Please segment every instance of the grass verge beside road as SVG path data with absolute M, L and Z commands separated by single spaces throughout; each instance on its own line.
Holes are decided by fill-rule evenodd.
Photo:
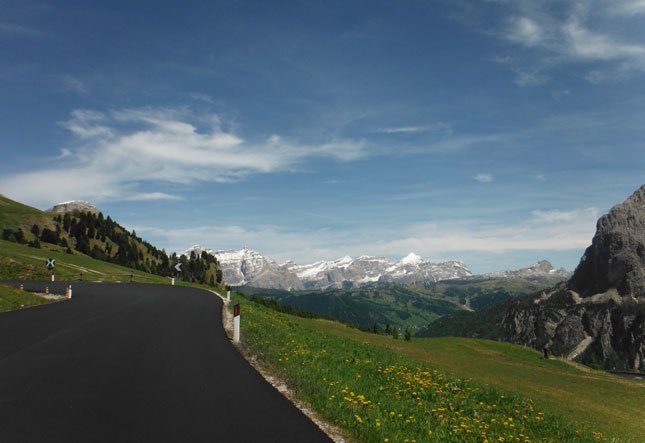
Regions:
M 10 311 L 44 304 L 51 303 L 54 301 L 26 291 L 21 291 L 12 287 L 0 285 L 0 312 Z
M 446 354 L 454 354 L 454 363 L 444 354 L 442 363 L 435 364 L 428 349 L 434 339 L 405 343 L 381 336 L 364 333 L 329 321 L 295 318 L 237 297 L 234 301 L 242 304 L 242 346 L 288 384 L 298 398 L 306 402 L 324 419 L 346 430 L 349 435 L 359 441 L 371 442 L 474 441 L 485 442 L 500 441 L 613 441 L 642 441 L 642 422 L 628 421 L 621 432 L 615 431 L 610 416 L 594 408 L 583 420 L 561 413 L 587 400 L 583 392 L 596 390 L 596 379 L 590 378 L 583 372 L 557 361 L 543 362 L 548 366 L 536 368 L 553 390 L 557 389 L 560 375 L 568 375 L 581 386 L 563 397 L 560 406 L 539 394 L 539 386 L 534 386 L 536 395 L 530 396 L 505 380 L 515 372 L 517 377 L 524 371 L 523 367 L 537 360 L 530 351 L 519 347 L 491 342 L 489 350 L 479 341 L 462 340 L 466 347 L 469 342 L 484 355 L 477 359 L 453 344 L 444 344 Z M 642 394 L 638 384 L 623 384 L 611 379 L 604 386 L 618 389 L 609 400 L 628 397 L 636 403 Z M 466 368 L 481 364 L 482 359 L 490 363 L 463 375 L 456 374 L 452 365 L 458 362 Z M 527 377 L 525 384 L 535 384 L 534 377 Z M 499 354 L 486 357 L 486 352 Z M 570 380 L 566 387 L 574 386 Z

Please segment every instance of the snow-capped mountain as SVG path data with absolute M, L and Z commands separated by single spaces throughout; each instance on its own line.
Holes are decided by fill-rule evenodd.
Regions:
M 388 283 L 408 284 L 434 282 L 440 280 L 468 277 L 472 275 L 463 263 L 454 261 L 439 263 L 432 263 L 415 254 L 410 254 L 399 261 L 393 263 L 382 257 L 362 256 L 356 259 L 347 256 L 333 261 L 323 261 L 308 265 L 302 265 L 288 264 L 289 269 L 296 273 L 306 288 L 353 287 L 377 283 Z
M 202 250 L 213 254 L 220 262 L 226 284 L 234 286 L 244 285 L 280 289 L 317 289 L 351 287 L 358 287 L 371 284 L 386 283 L 408 284 L 434 282 L 440 280 L 463 278 L 473 275 L 462 262 L 454 261 L 439 263 L 432 263 L 415 254 L 411 254 L 398 261 L 393 263 L 382 257 L 362 256 L 356 259 L 347 256 L 331 261 L 320 261 L 312 264 L 300 265 L 290 262 L 280 265 L 272 259 L 264 256 L 257 252 L 246 248 L 238 251 L 212 251 L 196 245 L 183 253 L 188 254 L 193 251 L 200 255 Z
M 204 251 L 215 256 L 220 263 L 225 283 L 232 286 L 242 286 L 247 285 L 266 288 L 293 290 L 304 289 L 297 275 L 291 271 L 284 265 L 279 265 L 272 259 L 247 248 L 238 251 L 232 250 L 223 250 L 215 251 L 196 245 L 183 252 L 188 256 L 193 250 L 197 255 Z

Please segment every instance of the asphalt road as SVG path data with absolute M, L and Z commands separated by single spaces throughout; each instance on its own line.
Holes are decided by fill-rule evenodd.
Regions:
M 241 356 L 226 337 L 221 322 L 222 301 L 206 291 L 183 287 L 139 284 L 101 284 L 73 283 L 73 300 L 7 313 L 0 313 L 0 442 L 329 442 L 328 437 L 261 377 Z M 51 290 L 64 292 L 62 284 L 49 284 Z M 24 285 L 42 289 L 44 282 Z

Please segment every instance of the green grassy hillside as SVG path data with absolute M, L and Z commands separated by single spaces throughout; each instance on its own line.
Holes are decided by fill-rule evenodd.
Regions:
M 409 342 L 359 331 L 332 321 L 297 318 L 270 310 L 253 302 L 236 297 L 234 301 L 242 303 L 242 338 L 245 351 L 254 355 L 267 367 L 287 381 L 296 394 L 326 419 L 345 429 L 348 434 L 360 441 L 378 442 L 431 441 L 645 441 L 645 383 L 623 379 L 558 360 L 544 360 L 536 351 L 506 343 L 461 338 L 415 339 Z
M 0 228 L 10 227 L 15 228 L 21 228 L 27 236 L 31 227 L 35 224 L 50 228 L 54 228 L 54 223 L 51 214 L 12 200 L 0 194 Z
M 182 278 L 197 283 L 223 287 L 221 270 L 215 257 L 204 253 L 200 256 L 177 257 L 174 253 L 170 258 L 166 253 L 136 235 L 134 231 L 130 232 L 109 217 L 104 217 L 102 213 L 80 212 L 55 213 L 43 212 L 0 195 L 0 227 L 2 227 L 2 239 L 10 241 L 21 247 L 17 249 L 9 246 L 5 242 L 0 250 L 0 265 L 7 269 L 1 271 L 6 275 L 19 275 L 23 278 L 42 279 L 47 278 L 47 272 L 31 262 L 37 257 L 44 257 L 38 250 L 47 250 L 45 257 L 59 252 L 78 257 L 92 258 L 113 264 L 114 274 L 131 273 L 131 268 L 138 270 L 141 275 L 154 274 L 163 278 L 176 274 L 174 266 L 181 261 L 182 267 Z M 96 274 L 96 263 L 85 272 L 83 264 L 76 265 L 74 260 L 57 255 L 64 267 L 56 272 L 80 277 L 81 273 Z M 16 261 L 25 263 L 21 270 L 16 266 Z M 88 275 L 90 279 L 108 278 Z M 3 251 L 11 251 L 12 256 L 4 255 Z M 84 258 L 80 258 L 78 262 L 83 263 Z M 122 280 L 122 276 L 112 278 Z
M 46 269 L 46 258 L 55 258 L 56 265 L 53 271 L 57 280 L 76 281 L 82 279 L 86 281 L 129 281 L 132 274 L 134 281 L 169 284 L 170 278 L 154 275 L 115 264 L 98 260 L 82 255 L 74 255 L 52 250 L 31 248 L 11 242 L 0 240 L 0 280 L 43 280 L 47 281 L 51 279 L 52 270 Z

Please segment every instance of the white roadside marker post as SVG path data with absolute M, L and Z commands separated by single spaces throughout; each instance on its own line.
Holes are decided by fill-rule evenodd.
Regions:
M 175 283 L 175 277 L 172 277 L 171 281 L 171 285 L 173 285 L 174 287 Z
M 227 291 L 227 302 L 230 302 L 230 291 Z
M 55 280 L 55 274 L 52 273 L 51 277 L 51 281 L 54 282 Z
M 234 307 L 234 325 L 233 342 L 235 343 L 239 343 L 240 339 L 240 306 L 241 305 L 237 304 Z
M 68 290 L 68 294 L 70 301 L 72 298 L 72 285 L 69 285 Z

